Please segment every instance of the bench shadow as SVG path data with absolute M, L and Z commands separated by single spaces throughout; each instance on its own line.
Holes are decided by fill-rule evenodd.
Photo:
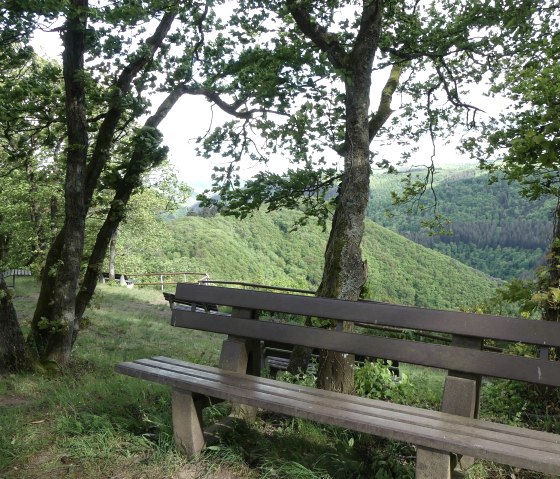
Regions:
M 261 412 L 254 424 L 238 420 L 220 434 L 218 445 L 210 448 L 203 453 L 203 460 L 220 460 L 220 454 L 238 457 L 251 469 L 260 471 L 263 477 L 270 477 L 271 470 L 276 474 L 271 477 L 322 479 L 362 479 L 374 477 L 401 478 L 414 478 L 414 449 L 409 445 L 353 432 L 340 428 L 321 425 L 289 416 L 266 412 Z

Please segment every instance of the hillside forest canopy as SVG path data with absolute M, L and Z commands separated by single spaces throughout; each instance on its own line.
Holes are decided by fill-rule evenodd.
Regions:
M 182 96 L 200 95 L 229 115 L 232 120 L 212 127 L 199 143 L 200 161 L 218 155 L 229 162 L 215 171 L 213 188 L 203 202 L 215 205 L 224 213 L 242 218 L 263 207 L 269 211 L 283 208 L 299 210 L 299 226 L 313 218 L 329 230 L 317 295 L 357 301 L 368 283 L 368 269 L 361 250 L 369 204 L 372 164 L 392 169 L 409 161 L 419 139 L 427 136 L 432 141 L 458 131 L 465 132 L 464 148 L 496 177 L 519 183 L 527 200 L 557 196 L 557 130 L 558 86 L 554 80 L 558 47 L 558 5 L 550 1 L 408 1 L 380 0 L 316 2 L 291 0 L 264 2 L 248 0 L 233 2 L 154 0 L 108 2 L 83 0 L 3 1 L 0 38 L 1 152 L 1 195 L 8 199 L 0 204 L 0 266 L 28 265 L 41 274 L 41 288 L 24 354 L 39 360 L 67 364 L 111 243 L 123 221 L 133 217 L 132 197 L 145 188 L 153 193 L 140 208 L 150 211 L 182 201 L 187 190 L 166 166 L 167 147 L 158 127 Z M 352 360 L 324 351 L 319 362 L 318 385 L 343 392 L 352 387 Z M 542 314 L 552 320 L 559 296 L 556 240 L 552 241 L 546 269 L 538 285 Z M 512 110 L 499 118 L 479 122 L 483 106 L 470 101 L 468 91 L 487 86 L 487 94 L 511 97 Z M 37 29 L 57 31 L 64 47 L 59 61 L 40 59 L 30 45 Z M 429 195 L 435 172 L 432 154 L 424 178 L 410 177 L 396 203 Z M 263 165 L 263 170 L 242 185 L 238 177 L 238 163 L 247 159 Z M 281 154 L 292 164 L 284 174 L 272 174 L 264 167 Z M 376 150 L 377 141 L 397 145 L 403 156 L 384 158 Z M 550 226 L 555 239 L 559 230 Z

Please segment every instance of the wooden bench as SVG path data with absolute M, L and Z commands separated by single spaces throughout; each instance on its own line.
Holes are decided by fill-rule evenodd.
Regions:
M 549 386 L 560 386 L 560 363 L 548 359 L 547 348 L 560 346 L 560 324 L 457 312 L 440 311 L 371 302 L 353 302 L 324 298 L 242 290 L 178 283 L 176 297 L 186 301 L 217 304 L 233 308 L 230 316 L 187 309 L 173 309 L 172 326 L 226 334 L 218 368 L 158 356 L 116 365 L 117 372 L 171 386 L 174 434 L 178 450 L 194 455 L 204 447 L 204 436 L 201 412 L 207 397 L 231 401 L 236 405 L 235 414 L 252 417 L 258 408 L 410 443 L 417 446 L 416 478 L 451 478 L 455 467 L 469 467 L 473 457 L 560 476 L 560 435 L 478 420 L 480 383 L 483 376 L 511 379 Z M 259 377 L 262 341 L 273 341 L 387 359 L 448 370 L 440 412 L 320 390 Z M 451 344 L 430 344 L 418 341 L 315 328 L 260 319 L 259 311 L 268 311 L 442 333 L 452 335 Z M 501 342 L 524 343 L 541 348 L 541 354 L 534 358 L 481 350 L 483 338 Z
M 192 307 L 193 303 L 197 309 L 198 308 L 206 311 L 210 311 L 217 312 L 218 308 L 216 304 L 212 304 L 200 303 L 179 299 L 176 298 L 175 294 L 167 292 L 163 292 L 164 299 L 169 302 L 170 309 L 174 309 L 176 305 L 182 305 L 188 307 Z

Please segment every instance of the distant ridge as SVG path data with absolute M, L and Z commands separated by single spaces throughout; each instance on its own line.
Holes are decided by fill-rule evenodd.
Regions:
M 474 167 L 467 169 L 445 167 L 437 170 L 434 180 L 434 188 L 438 203 L 438 213 L 452 222 L 447 228 L 454 234 L 448 236 L 431 236 L 427 230 L 420 227 L 420 220 L 433 218 L 433 195 L 427 191 L 421 204 L 426 207 L 424 214 L 420 208 L 411 216 L 406 211 L 411 205 L 393 206 L 391 200 L 391 191 L 401 192 L 403 175 L 373 175 L 368 217 L 418 243 L 451 256 L 494 277 L 508 280 L 518 277 L 532 276 L 536 267 L 543 263 L 552 230 L 551 215 L 554 205 L 552 200 L 530 201 L 520 196 L 518 185 L 500 181 L 488 185 L 488 175 Z M 388 209 L 392 216 L 385 214 Z M 425 169 L 419 176 L 425 175 Z
M 167 237 L 151 247 L 131 236 L 127 239 L 127 260 L 149 267 L 208 271 L 212 279 L 240 281 L 315 290 L 321 280 L 324 250 L 328 235 L 317 226 L 309 225 L 294 232 L 290 232 L 299 215 L 296 211 L 283 211 L 270 213 L 258 212 L 252 217 L 241 221 L 217 215 L 208 217 L 184 216 L 166 221 Z M 430 250 L 368 220 L 363 245 L 364 256 L 368 264 L 368 297 L 376 300 L 443 309 L 457 309 L 474 306 L 492 295 L 497 283 L 487 276 L 447 256 Z M 123 241 L 127 234 L 123 231 Z

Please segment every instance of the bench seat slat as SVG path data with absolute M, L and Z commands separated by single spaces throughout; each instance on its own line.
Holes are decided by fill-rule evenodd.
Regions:
M 336 408 L 340 411 L 345 411 L 381 417 L 390 417 L 394 420 L 405 422 L 411 422 L 411 406 L 399 405 L 382 401 L 361 398 L 354 396 L 347 396 L 346 401 L 341 405 L 339 396 L 334 398 L 331 392 L 315 394 L 320 390 L 313 388 L 303 388 L 283 382 L 279 392 L 276 382 L 273 387 L 265 381 L 261 382 L 250 376 L 234 377 L 213 375 L 204 368 L 197 368 L 195 365 L 163 357 L 154 358 L 135 361 L 135 363 L 173 372 L 184 372 L 187 367 L 190 375 L 218 380 L 227 386 L 243 387 L 257 391 L 280 395 L 288 399 L 299 396 L 301 400 L 311 402 L 315 405 Z M 441 429 L 450 432 L 460 432 L 471 436 L 473 421 L 477 428 L 477 437 L 488 440 L 499 441 L 508 444 L 527 447 L 527 440 L 531 438 L 530 448 L 553 453 L 560 453 L 560 436 L 533 430 L 533 434 L 524 434 L 532 431 L 497 424 L 486 421 L 475 420 L 454 415 L 412 407 L 414 414 L 412 423 L 417 425 L 428 426 L 437 421 L 442 422 Z M 361 399 L 361 401 L 351 401 L 352 398 Z M 429 414 L 419 413 L 423 410 Z M 441 419 L 445 418 L 444 424 Z
M 229 316 L 214 315 L 183 310 L 174 310 L 172 314 L 172 324 L 176 326 L 271 341 L 284 341 L 288 344 L 298 344 L 303 346 L 376 357 L 427 366 L 495 377 L 512 379 L 560 387 L 560 375 L 556 364 L 550 361 L 457 347 L 380 337 L 371 335 L 357 334 L 286 324 L 250 320 Z
M 375 400 L 353 395 L 345 395 L 345 408 L 358 411 L 370 407 L 373 401 L 376 409 L 399 413 L 409 411 L 411 406 L 403 405 L 379 400 Z M 134 361 L 138 364 L 150 364 L 162 367 L 187 367 L 192 371 L 199 371 L 203 374 L 207 374 L 208 366 L 200 365 L 162 356 L 158 356 L 148 359 Z M 437 419 L 444 415 L 448 423 L 460 426 L 471 424 L 472 419 L 429 409 L 415 408 L 415 415 L 422 418 Z M 552 444 L 560 444 L 560 436 L 555 434 L 523 428 L 515 428 L 516 435 L 524 441 L 530 440 L 545 441 Z M 487 421 L 476 421 L 479 428 L 494 432 L 511 434 L 512 427 L 498 423 Z M 328 399 L 332 397 L 331 392 L 316 388 L 311 388 L 306 392 L 316 400 Z M 291 394 L 296 394 L 301 391 L 301 385 L 282 383 L 282 389 L 287 391 Z M 250 381 L 254 384 L 255 377 L 251 377 Z
M 268 379 L 227 372 L 220 369 L 186 363 L 180 365 L 169 363 L 162 357 L 149 361 L 123 363 L 117 366 L 118 372 L 202 394 L 265 408 L 272 411 L 312 420 L 419 445 L 477 457 L 498 462 L 505 462 L 517 467 L 528 468 L 550 474 L 560 474 L 560 444 L 547 444 L 546 450 L 534 449 L 541 441 L 517 446 L 510 441 L 498 442 L 486 438 L 489 432 L 483 428 L 477 429 L 478 420 L 464 419 L 470 427 L 458 427 L 450 421 L 449 414 L 439 413 L 428 419 L 420 413 L 425 410 L 401 405 L 398 412 L 377 408 L 377 401 L 369 400 L 371 413 L 367 414 L 347 409 L 348 396 L 340 393 L 330 393 L 322 398 L 321 405 L 317 404 L 313 388 L 298 386 L 289 385 Z M 504 427 L 514 439 L 520 429 Z M 545 442 L 548 435 L 542 434 Z
M 182 300 L 193 300 L 241 308 L 280 312 L 309 316 L 324 317 L 333 319 L 404 328 L 462 335 L 547 346 L 560 346 L 560 330 L 556 324 L 543 321 L 524 320 L 515 318 L 450 311 L 435 310 L 369 301 L 345 301 L 336 299 L 224 288 L 179 283 L 177 286 L 176 297 Z

